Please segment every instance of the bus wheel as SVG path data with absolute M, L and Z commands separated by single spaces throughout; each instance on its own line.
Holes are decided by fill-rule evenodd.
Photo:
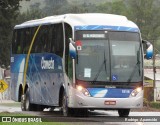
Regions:
M 25 95 L 22 95 L 21 98 L 21 109 L 22 111 L 26 111 L 25 100 Z
M 70 116 L 71 114 L 71 110 L 68 106 L 67 99 L 67 97 L 64 91 L 62 101 L 62 108 L 63 116 Z
M 128 117 L 129 113 L 130 113 L 130 109 L 119 109 L 118 111 L 119 117 Z
M 34 106 L 34 105 L 30 103 L 29 89 L 28 88 L 25 94 L 25 99 L 24 104 L 26 111 L 33 111 L 35 107 Z

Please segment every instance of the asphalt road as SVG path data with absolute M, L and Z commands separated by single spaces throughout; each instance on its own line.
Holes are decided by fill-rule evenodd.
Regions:
M 31 114 L 35 116 L 39 116 L 48 121 L 53 122 L 65 122 L 70 123 L 76 125 L 74 124 L 81 125 L 109 125 L 107 124 L 112 125 L 160 125 L 160 112 L 131 112 L 129 116 L 130 117 L 124 118 L 119 117 L 117 111 L 106 111 L 96 110 L 94 111 L 90 111 L 88 116 L 86 117 L 64 117 L 61 112 L 57 111 L 51 111 L 53 112 L 48 111 L 38 112 L 22 112 L 26 114 Z
M 86 117 L 64 117 L 61 112 L 57 110 L 52 112 L 47 109 L 45 111 L 41 112 L 24 111 L 22 112 L 20 108 L 21 107 L 12 107 L 4 106 L 0 105 L 0 112 L 7 112 L 22 113 L 35 116 L 40 116 L 44 121 L 55 122 L 63 122 L 75 125 L 109 125 L 107 124 L 112 125 L 160 125 L 160 112 L 151 111 L 131 111 L 129 117 L 127 118 L 122 118 L 118 116 L 118 112 L 116 111 L 108 111 L 100 110 L 90 111 L 88 116 Z M 142 120 L 150 120 L 149 122 L 143 121 L 139 121 Z

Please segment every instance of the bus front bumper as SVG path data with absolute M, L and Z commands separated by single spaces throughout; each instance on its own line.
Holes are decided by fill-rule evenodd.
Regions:
M 68 102 L 68 107 L 73 108 L 80 108 L 97 109 L 121 109 L 125 108 L 123 109 L 141 108 L 143 107 L 143 90 L 134 97 L 122 98 L 98 98 L 86 96 L 82 93 L 74 89 L 69 95 Z

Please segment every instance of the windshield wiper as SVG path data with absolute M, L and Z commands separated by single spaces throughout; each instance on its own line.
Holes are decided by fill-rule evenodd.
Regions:
M 128 85 L 130 83 L 134 75 L 139 64 L 141 63 L 139 59 L 140 53 L 140 46 L 139 49 L 137 53 L 137 61 L 136 65 L 135 65 L 133 70 L 128 80 L 127 79 Z M 139 76 L 140 74 L 140 66 L 139 68 Z
M 106 61 L 107 61 L 107 60 L 105 56 L 105 51 L 104 53 L 104 60 L 99 69 L 96 75 L 95 74 L 95 79 L 94 77 L 93 82 L 96 82 L 98 77 L 99 77 L 99 75 L 103 68 L 104 63 L 105 65 L 105 70 L 107 75 Z

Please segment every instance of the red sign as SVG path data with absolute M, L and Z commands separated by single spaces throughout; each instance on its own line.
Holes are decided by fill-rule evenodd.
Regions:
M 80 41 L 76 41 L 76 46 L 82 46 L 82 42 L 79 40 Z
M 82 50 L 82 42 L 80 41 L 76 41 L 77 50 Z

